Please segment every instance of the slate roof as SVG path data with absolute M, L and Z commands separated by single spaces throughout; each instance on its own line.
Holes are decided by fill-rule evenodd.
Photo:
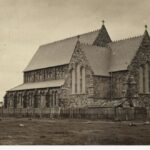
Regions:
M 26 90 L 33 89 L 46 88 L 55 87 L 59 87 L 63 85 L 64 84 L 64 80 L 62 78 L 61 80 L 57 80 L 47 81 L 39 82 L 29 83 L 25 83 L 18 86 L 9 90 L 9 91 L 13 91 Z
M 127 70 L 128 65 L 130 64 L 136 53 L 142 41 L 143 37 L 144 36 L 140 36 L 122 40 L 108 43 L 105 47 L 100 47 L 93 45 L 95 41 L 98 37 L 101 32 L 102 29 L 106 32 L 108 31 L 103 27 L 99 30 L 87 33 L 80 35 L 80 43 L 84 43 L 85 44 L 81 44 L 82 49 L 84 50 L 86 55 L 93 70 L 95 75 L 97 75 L 108 76 L 110 71 L 111 72 L 125 70 Z M 38 50 L 35 54 L 30 62 L 24 71 L 28 71 L 40 69 L 50 67 L 62 65 L 67 64 L 69 64 L 72 55 L 77 41 L 77 37 L 75 36 L 70 38 L 69 38 L 51 43 L 40 46 Z M 103 36 L 105 36 L 105 33 L 103 33 Z
M 66 64 L 70 64 L 69 63 L 72 55 L 77 41 L 77 37 L 75 36 L 73 37 L 58 41 L 44 45 L 40 46 L 39 48 L 28 65 L 25 69 L 24 71 L 28 71 L 33 70 L 45 68 L 55 66 Z M 80 35 L 80 42 L 92 45 L 94 41 L 97 37 L 99 33 L 99 30 L 97 30 L 92 32 L 91 32 Z
M 107 47 L 102 47 L 90 45 L 81 44 L 81 47 L 85 54 L 93 70 L 95 75 L 108 76 L 109 76 L 109 72 L 119 71 L 123 70 L 127 70 L 128 65 L 129 65 L 136 54 L 137 51 L 142 41 L 143 37 L 144 36 L 138 36 L 136 37 L 135 37 L 118 41 L 112 42 L 108 44 L 107 43 Z
M 109 72 L 108 71 L 109 67 L 110 51 L 108 48 L 96 46 L 81 44 L 81 48 L 84 52 L 93 70 L 95 75 L 109 76 Z
M 109 72 L 127 70 L 128 65 L 129 65 L 136 54 L 137 51 L 140 46 L 143 39 L 143 36 L 138 36 L 136 37 L 135 37 L 118 41 L 112 42 L 108 44 L 107 43 L 107 47 L 101 47 L 97 46 L 89 45 L 82 44 L 81 47 L 85 53 L 91 66 L 93 70 L 95 75 L 108 76 L 109 76 Z
M 142 41 L 143 37 L 144 36 L 137 36 L 139 37 L 135 37 L 127 39 L 114 42 L 108 44 L 108 45 L 111 49 L 110 66 L 109 71 L 111 72 L 123 70 L 127 70 L 128 65 L 130 64 L 136 53 Z

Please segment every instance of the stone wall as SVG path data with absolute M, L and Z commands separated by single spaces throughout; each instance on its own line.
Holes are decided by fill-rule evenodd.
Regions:
M 150 106 L 150 93 L 139 93 L 139 71 L 140 67 L 148 62 L 150 62 L 150 39 L 148 34 L 146 30 L 145 32 L 142 43 L 141 44 L 136 54 L 131 63 L 128 67 L 129 72 L 128 76 L 133 76 L 134 79 L 136 84 L 136 88 L 134 90 L 134 94 L 137 95 L 137 101 L 139 101 L 143 106 L 142 102 L 144 102 L 145 106 Z
M 112 72 L 111 74 L 110 87 L 111 95 L 111 99 L 120 99 L 124 97 L 125 83 L 127 79 L 126 77 L 127 77 L 128 72 L 126 71 L 120 71 L 116 72 Z
M 86 104 L 90 104 L 93 100 L 94 94 L 94 85 L 93 72 L 87 59 L 84 53 L 81 49 L 80 47 L 80 43 L 78 42 L 76 46 L 70 62 L 69 67 L 69 72 L 73 69 L 75 69 L 75 66 L 78 64 L 83 67 L 85 68 L 85 93 L 77 94 L 72 94 L 71 89 L 71 74 L 70 72 L 66 78 L 66 80 L 64 86 L 62 88 L 62 96 L 65 108 L 66 107 L 83 107 L 88 105 Z
M 90 119 L 102 119 L 106 120 L 106 119 L 118 121 L 128 120 L 135 120 L 146 121 L 150 120 L 150 108 L 138 108 L 134 107 L 130 108 L 114 107 L 86 107 L 84 108 L 47 108 L 41 109 L 37 108 L 29 109 L 30 108 L 24 109 L 8 109 L 0 108 L 0 117 L 21 117 L 36 118 L 34 117 L 43 118 L 63 118 Z
M 94 98 L 97 99 L 110 99 L 110 77 L 98 76 L 94 76 Z
M 7 108 L 39 108 L 52 107 L 59 106 L 61 103 L 60 88 L 46 88 L 44 89 L 37 89 L 31 90 L 17 91 L 7 92 L 4 99 L 4 106 Z

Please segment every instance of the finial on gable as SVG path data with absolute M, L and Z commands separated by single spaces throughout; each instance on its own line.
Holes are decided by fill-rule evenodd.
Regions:
M 146 32 L 148 27 L 146 24 L 145 27 Z
M 76 48 L 79 48 L 80 46 L 80 35 L 77 35 L 77 36 Z
M 146 24 L 145 27 L 144 35 L 149 37 L 150 39 L 149 34 L 147 28 L 148 30 L 148 26 Z
M 106 21 L 102 20 L 102 25 L 99 31 L 99 33 L 94 42 L 93 41 L 93 45 L 100 46 L 100 47 L 104 47 L 109 43 L 111 42 L 111 39 L 104 24 L 105 22 Z
M 77 36 L 77 41 L 81 40 L 80 39 L 80 35 Z
M 105 23 L 105 20 L 102 20 L 102 25 L 106 24 Z

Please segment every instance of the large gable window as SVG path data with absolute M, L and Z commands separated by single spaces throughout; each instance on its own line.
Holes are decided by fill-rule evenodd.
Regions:
M 150 93 L 150 64 L 149 63 L 145 63 L 147 64 L 142 65 L 139 70 L 139 92 L 142 93 Z
M 75 66 L 75 69 L 72 69 L 71 72 L 71 84 L 72 94 L 84 94 L 85 92 L 85 68 L 81 66 L 79 64 Z
M 81 87 L 80 82 L 81 76 L 80 72 L 80 68 L 81 68 L 79 64 L 77 66 L 77 93 L 80 93 L 81 92 L 80 85 Z
M 75 70 L 73 68 L 71 71 L 71 84 L 72 94 L 75 94 Z
M 83 66 L 80 70 L 81 80 L 81 92 L 84 93 L 85 93 L 85 68 Z

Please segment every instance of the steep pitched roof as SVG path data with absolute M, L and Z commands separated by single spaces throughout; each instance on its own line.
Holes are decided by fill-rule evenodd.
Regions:
M 109 76 L 109 72 L 119 71 L 123 70 L 127 70 L 128 64 L 129 66 L 137 51 L 140 46 L 144 36 L 137 36 L 139 37 L 135 37 L 118 41 L 107 44 L 107 47 L 103 47 L 88 45 L 82 44 L 81 47 L 87 57 L 90 64 L 93 70 L 95 75 L 98 75 Z
M 101 46 L 99 47 L 104 47 L 109 43 L 111 42 L 111 39 L 108 33 L 104 24 L 103 24 L 100 31 L 99 30 L 99 34 L 93 44 L 94 45 Z
M 111 40 L 107 31 L 104 25 L 102 25 L 101 29 L 96 31 L 91 32 L 80 35 L 80 42 L 84 44 L 84 50 L 94 71 L 95 75 L 106 75 L 110 74 L 108 72 L 118 71 L 122 70 L 126 70 L 131 61 L 135 55 L 141 43 L 144 36 L 140 36 L 127 39 L 114 42 L 111 42 Z M 40 69 L 50 67 L 62 65 L 67 64 L 69 64 L 72 55 L 76 44 L 77 42 L 77 36 L 58 41 L 40 46 L 38 50 L 35 54 L 30 62 L 24 71 L 28 71 Z M 87 47 L 85 44 L 89 44 L 88 45 Z
M 109 43 L 108 45 L 111 49 L 110 66 L 109 70 L 110 72 L 123 70 L 127 70 L 128 65 L 130 64 L 136 53 L 138 49 L 139 48 L 143 38 L 143 36 L 137 36 L 139 37 L 135 37 L 127 39 L 114 42 Z
M 38 50 L 24 71 L 28 71 L 33 70 L 45 68 L 55 66 L 66 64 L 69 64 L 69 62 L 71 58 L 73 52 L 77 41 L 77 37 L 76 36 L 74 37 L 58 41 L 48 44 L 40 46 Z M 99 31 L 98 29 L 97 31 L 95 31 L 87 33 L 80 35 L 80 41 L 84 43 L 87 43 L 92 45 L 94 41 L 97 38 Z
M 39 82 L 29 83 L 25 83 L 11 89 L 8 91 L 14 91 L 25 90 L 33 89 L 37 89 L 41 88 L 39 89 L 43 88 L 58 87 L 62 86 L 64 84 L 64 80 L 62 78 L 61 80 L 57 80 L 47 81 Z
M 109 68 L 110 51 L 110 50 L 104 47 L 95 46 L 89 45 L 81 44 L 81 48 L 84 52 L 93 70 L 95 75 L 109 76 L 108 68 Z

